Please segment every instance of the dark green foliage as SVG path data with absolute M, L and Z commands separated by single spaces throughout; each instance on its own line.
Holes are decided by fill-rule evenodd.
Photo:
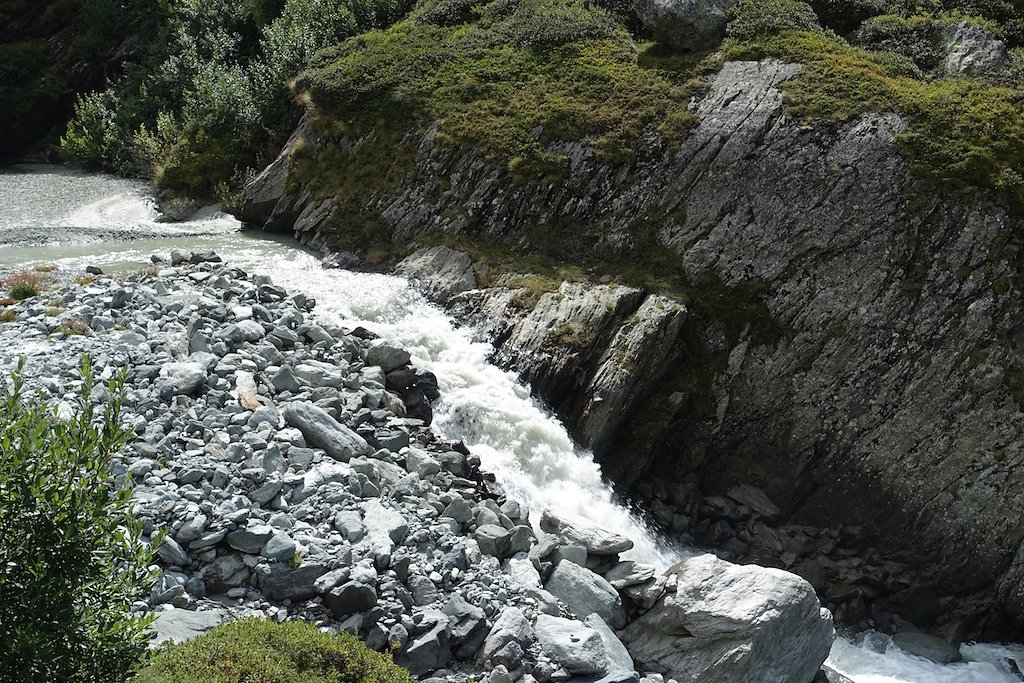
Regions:
M 0 388 L 0 535 L 0 661 L 7 672 L 19 672 L 21 680 L 122 683 L 135 668 L 147 650 L 146 620 L 132 617 L 130 603 L 148 593 L 149 548 L 140 542 L 141 524 L 128 515 L 130 490 L 114 488 L 108 468 L 110 457 L 123 446 L 128 435 L 119 425 L 118 383 L 108 386 L 109 403 L 98 411 L 91 399 L 92 375 L 86 359 L 77 414 L 65 421 L 57 416 L 53 408 L 36 398 L 24 396 L 21 378 L 15 373 L 11 387 Z
M 728 25 L 728 35 L 736 41 L 746 41 L 788 30 L 812 30 L 820 28 L 817 16 L 808 4 L 799 0 L 740 0 L 730 11 L 730 21 Z
M 135 63 L 105 92 L 81 97 L 61 145 L 66 156 L 75 163 L 151 175 L 158 185 L 209 197 L 219 185 L 227 194 L 237 190 L 249 173 L 269 162 L 295 124 L 301 110 L 294 104 L 286 82 L 305 65 L 315 51 L 368 28 L 388 25 L 404 15 L 411 5 L 407 0 L 270 0 L 239 2 L 232 0 L 180 0 L 166 5 L 158 40 L 146 57 Z
M 44 0 L 33 2 L 22 0 L 6 0 L 0 4 L 0 120 L 0 155 L 14 153 L 64 124 L 70 115 L 76 92 L 103 87 L 106 80 L 118 74 L 125 59 L 133 57 L 150 45 L 160 14 L 158 0 Z
M 335 635 L 322 633 L 312 624 L 296 621 L 279 624 L 263 619 L 248 618 L 221 625 L 206 635 L 186 643 L 163 648 L 154 654 L 151 663 L 138 677 L 139 683 L 237 683 L 241 681 L 264 683 L 414 683 L 408 672 L 392 663 L 390 657 L 374 652 L 355 637 L 346 633 Z
M 917 16 L 906 18 L 894 15 L 885 15 L 869 19 L 863 23 L 856 33 L 856 43 L 870 50 L 897 54 L 908 58 L 924 71 L 932 71 L 939 67 L 945 59 L 945 51 L 943 35 L 945 23 L 930 17 Z
M 810 4 L 824 25 L 835 30 L 840 33 L 846 34 L 855 30 L 866 20 L 872 17 L 884 15 L 892 15 L 907 16 L 914 10 L 915 0 L 808 0 Z

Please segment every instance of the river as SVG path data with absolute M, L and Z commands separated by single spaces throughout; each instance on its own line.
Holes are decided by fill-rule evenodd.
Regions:
M 80 269 L 92 264 L 108 270 L 150 265 L 149 255 L 172 250 L 214 250 L 229 263 L 252 272 L 270 275 L 278 285 L 316 297 L 318 315 L 352 328 L 359 324 L 403 345 L 413 354 L 414 364 L 437 374 L 442 397 L 435 405 L 434 429 L 445 439 L 464 441 L 510 495 L 527 504 L 535 515 L 547 507 L 584 516 L 635 540 L 632 558 L 664 567 L 671 565 L 684 551 L 653 535 L 641 518 L 617 499 L 588 452 L 577 448 L 559 421 L 511 374 L 488 363 L 489 346 L 424 299 L 402 278 L 320 268 L 318 257 L 292 240 L 241 230 L 236 220 L 211 208 L 183 223 L 163 223 L 146 183 L 46 166 L 26 166 L 0 170 L 0 272 L 47 264 L 63 269 Z M 902 653 L 878 633 L 837 639 L 827 664 L 857 683 L 1014 683 L 1018 680 L 1004 663 L 1008 656 L 1024 663 L 1024 645 L 966 644 L 961 648 L 965 663 L 942 666 Z

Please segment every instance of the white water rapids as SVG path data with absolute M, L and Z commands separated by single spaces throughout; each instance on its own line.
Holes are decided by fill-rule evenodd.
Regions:
M 434 429 L 445 439 L 464 441 L 509 494 L 527 505 L 535 517 L 546 507 L 584 517 L 635 540 L 632 557 L 665 568 L 680 555 L 651 533 L 642 520 L 617 501 L 589 454 L 577 448 L 560 422 L 547 411 L 513 375 L 488 363 L 489 346 L 418 295 L 406 281 L 394 277 L 320 268 L 317 258 L 293 242 L 240 231 L 235 220 L 211 210 L 184 224 L 158 223 L 159 213 L 144 183 L 43 167 L 10 172 L 0 169 L 0 271 L 47 263 L 63 268 L 81 268 L 89 264 L 109 269 L 149 263 L 149 254 L 179 249 L 213 249 L 228 262 L 251 272 L 269 274 L 276 284 L 317 298 L 316 315 L 351 328 L 359 324 L 408 348 L 416 366 L 436 373 L 442 397 L 435 405 Z M 980 644 L 962 646 L 965 663 L 942 666 L 905 654 L 877 635 L 855 641 L 838 638 L 827 663 L 857 683 L 1011 683 L 1016 681 L 1004 662 L 1008 655 L 1024 663 L 1024 646 Z M 142 239 L 124 241 L 128 234 Z

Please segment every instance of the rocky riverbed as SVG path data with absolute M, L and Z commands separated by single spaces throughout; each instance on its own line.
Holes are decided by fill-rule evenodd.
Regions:
M 119 480 L 134 487 L 134 508 L 150 538 L 158 538 L 159 581 L 140 611 L 155 610 L 162 637 L 182 638 L 234 615 L 258 613 L 277 620 L 301 617 L 327 628 L 353 631 L 423 679 L 543 682 L 583 677 L 605 681 L 811 681 L 833 643 L 832 621 L 805 580 L 780 570 L 732 565 L 710 555 L 691 556 L 665 572 L 621 558 L 634 541 L 555 510 L 530 510 L 503 495 L 465 446 L 440 441 L 428 428 L 437 379 L 411 366 L 409 352 L 366 331 L 318 324 L 313 300 L 226 265 L 214 253 L 172 254 L 147 271 L 117 276 L 60 274 L 42 295 L 3 307 L 9 321 L 0 325 L 0 369 L 9 370 L 24 354 L 26 379 L 64 412 L 73 411 L 81 354 L 88 353 L 103 381 L 125 372 L 124 419 L 136 438 L 111 465 Z

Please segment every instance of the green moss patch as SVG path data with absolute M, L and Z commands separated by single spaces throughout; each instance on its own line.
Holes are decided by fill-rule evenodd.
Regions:
M 478 146 L 505 161 L 512 173 L 527 174 L 538 170 L 558 175 L 567 160 L 547 148 L 552 141 L 584 139 L 599 155 L 614 159 L 628 155 L 642 130 L 652 126 L 671 139 L 679 139 L 696 121 L 685 105 L 702 84 L 691 75 L 640 66 L 638 46 L 610 13 L 575 0 L 499 0 L 472 9 L 459 4 L 421 4 L 411 18 L 383 31 L 370 32 L 321 52 L 296 84 L 309 93 L 319 115 L 333 120 L 407 126 L 413 121 L 440 122 L 440 134 L 460 143 Z
M 332 635 L 320 632 L 311 624 L 295 621 L 280 624 L 257 618 L 247 618 L 220 626 L 204 636 L 182 644 L 165 647 L 154 654 L 149 666 L 142 671 L 136 680 L 140 683 L 236 683 L 243 681 L 266 683 L 413 683 L 414 679 L 403 669 L 394 664 L 388 656 L 373 652 L 354 636 L 347 634 Z

